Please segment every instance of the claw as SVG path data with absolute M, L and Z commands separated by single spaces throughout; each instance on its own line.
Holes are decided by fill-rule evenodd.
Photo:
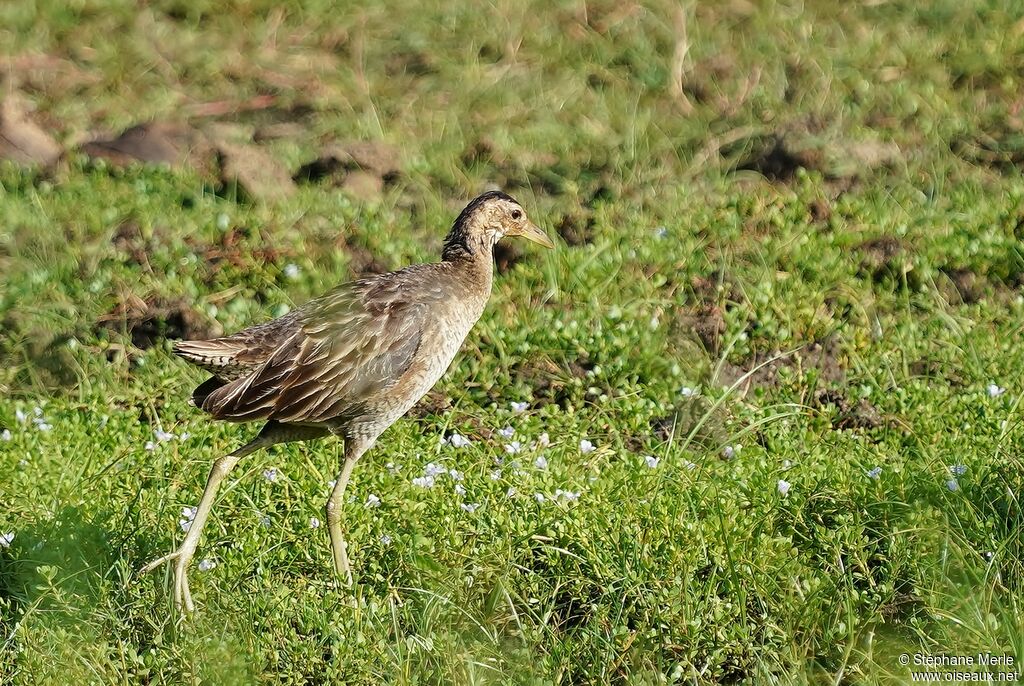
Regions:
M 140 569 L 138 573 L 140 576 L 148 573 L 152 571 L 162 564 L 175 559 L 179 556 L 181 551 L 178 550 L 150 562 Z
M 194 611 L 194 605 L 191 595 L 187 577 L 187 570 L 194 553 L 183 549 L 179 549 L 149 563 L 140 570 L 140 575 L 150 572 L 165 562 L 176 561 L 174 567 L 174 601 L 179 610 L 183 608 L 186 612 L 190 613 Z

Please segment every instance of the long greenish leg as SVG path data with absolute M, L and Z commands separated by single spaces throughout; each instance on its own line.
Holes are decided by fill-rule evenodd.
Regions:
M 141 574 L 151 571 L 165 562 L 174 560 L 174 599 L 177 606 L 191 613 L 195 608 L 190 594 L 187 577 L 187 571 L 195 552 L 204 527 L 208 518 L 220 484 L 240 459 L 273 442 L 261 436 L 237 450 L 215 461 L 208 477 L 207 483 L 185 538 L 177 550 L 153 561 L 141 569 Z
M 342 531 L 342 514 L 344 502 L 344 493 L 354 467 L 359 458 L 368 448 L 371 443 L 355 439 L 346 439 L 344 462 L 326 506 L 326 515 L 332 548 L 335 570 L 339 578 L 350 586 L 353 582 L 350 564 L 347 553 L 347 544 Z
M 149 572 L 165 562 L 174 561 L 174 598 L 177 606 L 191 613 L 194 609 L 188 582 L 187 571 L 197 548 L 203 529 L 208 519 L 220 484 L 240 459 L 262 448 L 280 443 L 315 439 L 327 435 L 327 430 L 319 427 L 296 427 L 269 422 L 255 439 L 232 453 L 217 460 L 211 469 L 203 494 L 184 540 L 176 551 L 152 561 L 140 570 L 140 575 Z

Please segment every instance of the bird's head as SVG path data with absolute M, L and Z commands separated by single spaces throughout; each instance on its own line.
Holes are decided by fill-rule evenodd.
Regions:
M 512 197 L 499 191 L 491 191 L 478 196 L 465 207 L 456 220 L 444 243 L 443 259 L 450 259 L 461 254 L 475 255 L 479 252 L 490 256 L 493 246 L 501 239 L 507 236 L 519 236 L 548 248 L 555 247 L 549 237 L 529 220 L 523 207 Z

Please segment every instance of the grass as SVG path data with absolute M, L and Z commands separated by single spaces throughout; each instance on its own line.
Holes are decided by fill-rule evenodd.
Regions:
M 305 184 L 282 202 L 246 201 L 196 170 L 111 165 L 74 153 L 53 171 L 0 165 L 0 430 L 0 532 L 15 535 L 0 551 L 0 681 L 7 683 L 603 683 L 900 684 L 911 678 L 899 655 L 1023 655 L 1020 372 L 1024 321 L 1019 76 L 1024 54 L 1021 11 L 1012 1 L 911 3 L 747 2 L 694 4 L 545 3 L 453 8 L 446 3 L 387 2 L 340 9 L 325 3 L 7 2 L 0 10 L 0 47 L 9 79 L 36 105 L 35 116 L 66 146 L 149 119 L 231 124 L 246 137 L 272 124 L 299 123 L 298 131 L 262 144 L 293 172 L 330 139 L 385 140 L 403 151 L 403 173 L 368 201 L 326 184 Z M 452 404 L 434 403 L 392 427 L 354 473 L 345 519 L 359 583 L 351 594 L 334 588 L 322 508 L 341 453 L 333 442 L 279 447 L 243 460 L 223 490 L 198 554 L 216 566 L 191 573 L 198 614 L 178 622 L 164 572 L 139 579 L 136 569 L 180 541 L 180 509 L 196 504 L 211 461 L 251 437 L 254 427 L 210 423 L 185 401 L 203 375 L 172 357 L 166 336 L 188 326 L 231 331 L 280 313 L 355 273 L 368 253 L 390 268 L 433 259 L 459 205 L 492 182 L 517 195 L 540 225 L 564 238 L 552 254 L 525 248 L 497 278 L 491 304 L 438 390 Z M 463 497 L 446 474 L 429 490 L 412 485 L 431 462 L 462 473 Z M 209 103 L 243 103 L 269 94 L 273 106 L 209 116 Z M 148 302 L 160 311 L 144 341 L 130 304 Z M 454 431 L 473 441 L 463 449 L 439 444 Z

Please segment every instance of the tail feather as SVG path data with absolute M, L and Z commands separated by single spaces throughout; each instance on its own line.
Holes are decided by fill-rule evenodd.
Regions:
M 208 379 L 193 390 L 191 401 L 196 407 L 202 408 L 204 403 L 209 395 L 220 388 L 227 384 L 226 382 L 218 377 L 215 376 Z
M 229 366 L 240 354 L 246 351 L 247 347 L 237 342 L 224 339 L 215 339 L 203 341 L 176 341 L 173 347 L 174 353 L 192 363 L 205 368 Z

